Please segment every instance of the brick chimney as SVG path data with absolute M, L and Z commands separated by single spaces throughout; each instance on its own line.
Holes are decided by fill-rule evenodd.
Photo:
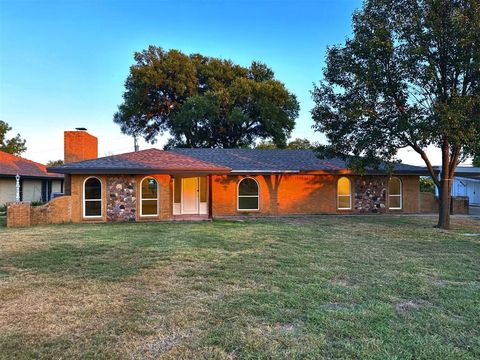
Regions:
M 76 128 L 76 131 L 64 131 L 64 163 L 76 162 L 85 160 L 94 159 L 98 157 L 98 140 L 95 136 L 91 135 L 87 132 L 85 128 Z

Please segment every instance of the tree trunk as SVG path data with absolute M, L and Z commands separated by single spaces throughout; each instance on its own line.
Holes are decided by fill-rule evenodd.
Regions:
M 451 188 L 450 169 L 449 167 L 450 163 L 448 143 L 444 142 L 442 149 L 442 169 L 440 182 L 439 195 L 439 215 L 437 227 L 444 229 L 450 229 L 450 210 Z
M 450 229 L 450 200 L 451 202 L 450 185 L 449 187 L 450 180 L 447 178 L 441 178 L 441 186 L 439 190 L 439 217 L 437 227 L 444 229 Z

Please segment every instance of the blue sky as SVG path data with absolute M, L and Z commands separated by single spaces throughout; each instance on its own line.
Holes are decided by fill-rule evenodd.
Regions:
M 99 155 L 131 151 L 133 147 L 131 138 L 124 136 L 111 119 L 121 101 L 124 81 L 133 62 L 133 52 L 142 50 L 151 44 L 167 48 L 175 48 L 187 53 L 197 52 L 205 55 L 226 58 L 245 66 L 258 59 L 270 66 L 277 76 L 300 101 L 301 111 L 292 137 L 305 137 L 315 141 L 325 141 L 321 134 L 312 132 L 310 112 L 313 105 L 310 95 L 312 83 L 320 80 L 327 46 L 343 42 L 351 32 L 351 14 L 362 5 L 360 0 L 291 1 L 144 1 L 0 1 L 0 119 L 6 121 L 27 140 L 28 151 L 23 156 L 39 162 L 63 158 L 63 131 L 83 126 L 99 138 Z M 405 162 L 421 164 L 413 153 L 401 155 Z M 166 136 L 158 139 L 157 146 L 161 147 L 165 141 Z M 142 143 L 141 148 L 152 147 Z

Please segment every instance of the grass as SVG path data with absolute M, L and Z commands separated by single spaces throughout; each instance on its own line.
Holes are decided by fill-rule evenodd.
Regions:
M 104 224 L 46 226 L 23 229 L 0 228 L 0 358 L 186 358 L 240 359 L 285 358 L 458 359 L 480 358 L 480 237 L 467 237 L 463 233 L 480 232 L 480 220 L 455 219 L 452 232 L 433 229 L 434 217 L 367 216 L 362 217 L 324 217 L 236 222 Z

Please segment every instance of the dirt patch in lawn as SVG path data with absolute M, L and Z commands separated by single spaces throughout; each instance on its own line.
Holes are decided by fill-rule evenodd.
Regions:
M 426 307 L 431 305 L 429 302 L 421 299 L 412 299 L 408 300 L 398 300 L 394 302 L 395 309 L 399 312 L 406 312 Z
M 53 281 L 45 275 L 37 274 L 25 274 L 13 282 L 4 282 L 0 288 L 0 328 L 9 330 L 13 332 L 21 332 L 27 335 L 32 335 L 44 337 L 60 337 L 71 334 L 82 334 L 88 332 L 93 332 L 124 310 L 125 302 L 128 292 L 121 284 L 102 284 L 95 281 L 77 281 L 66 278 L 58 278 Z

